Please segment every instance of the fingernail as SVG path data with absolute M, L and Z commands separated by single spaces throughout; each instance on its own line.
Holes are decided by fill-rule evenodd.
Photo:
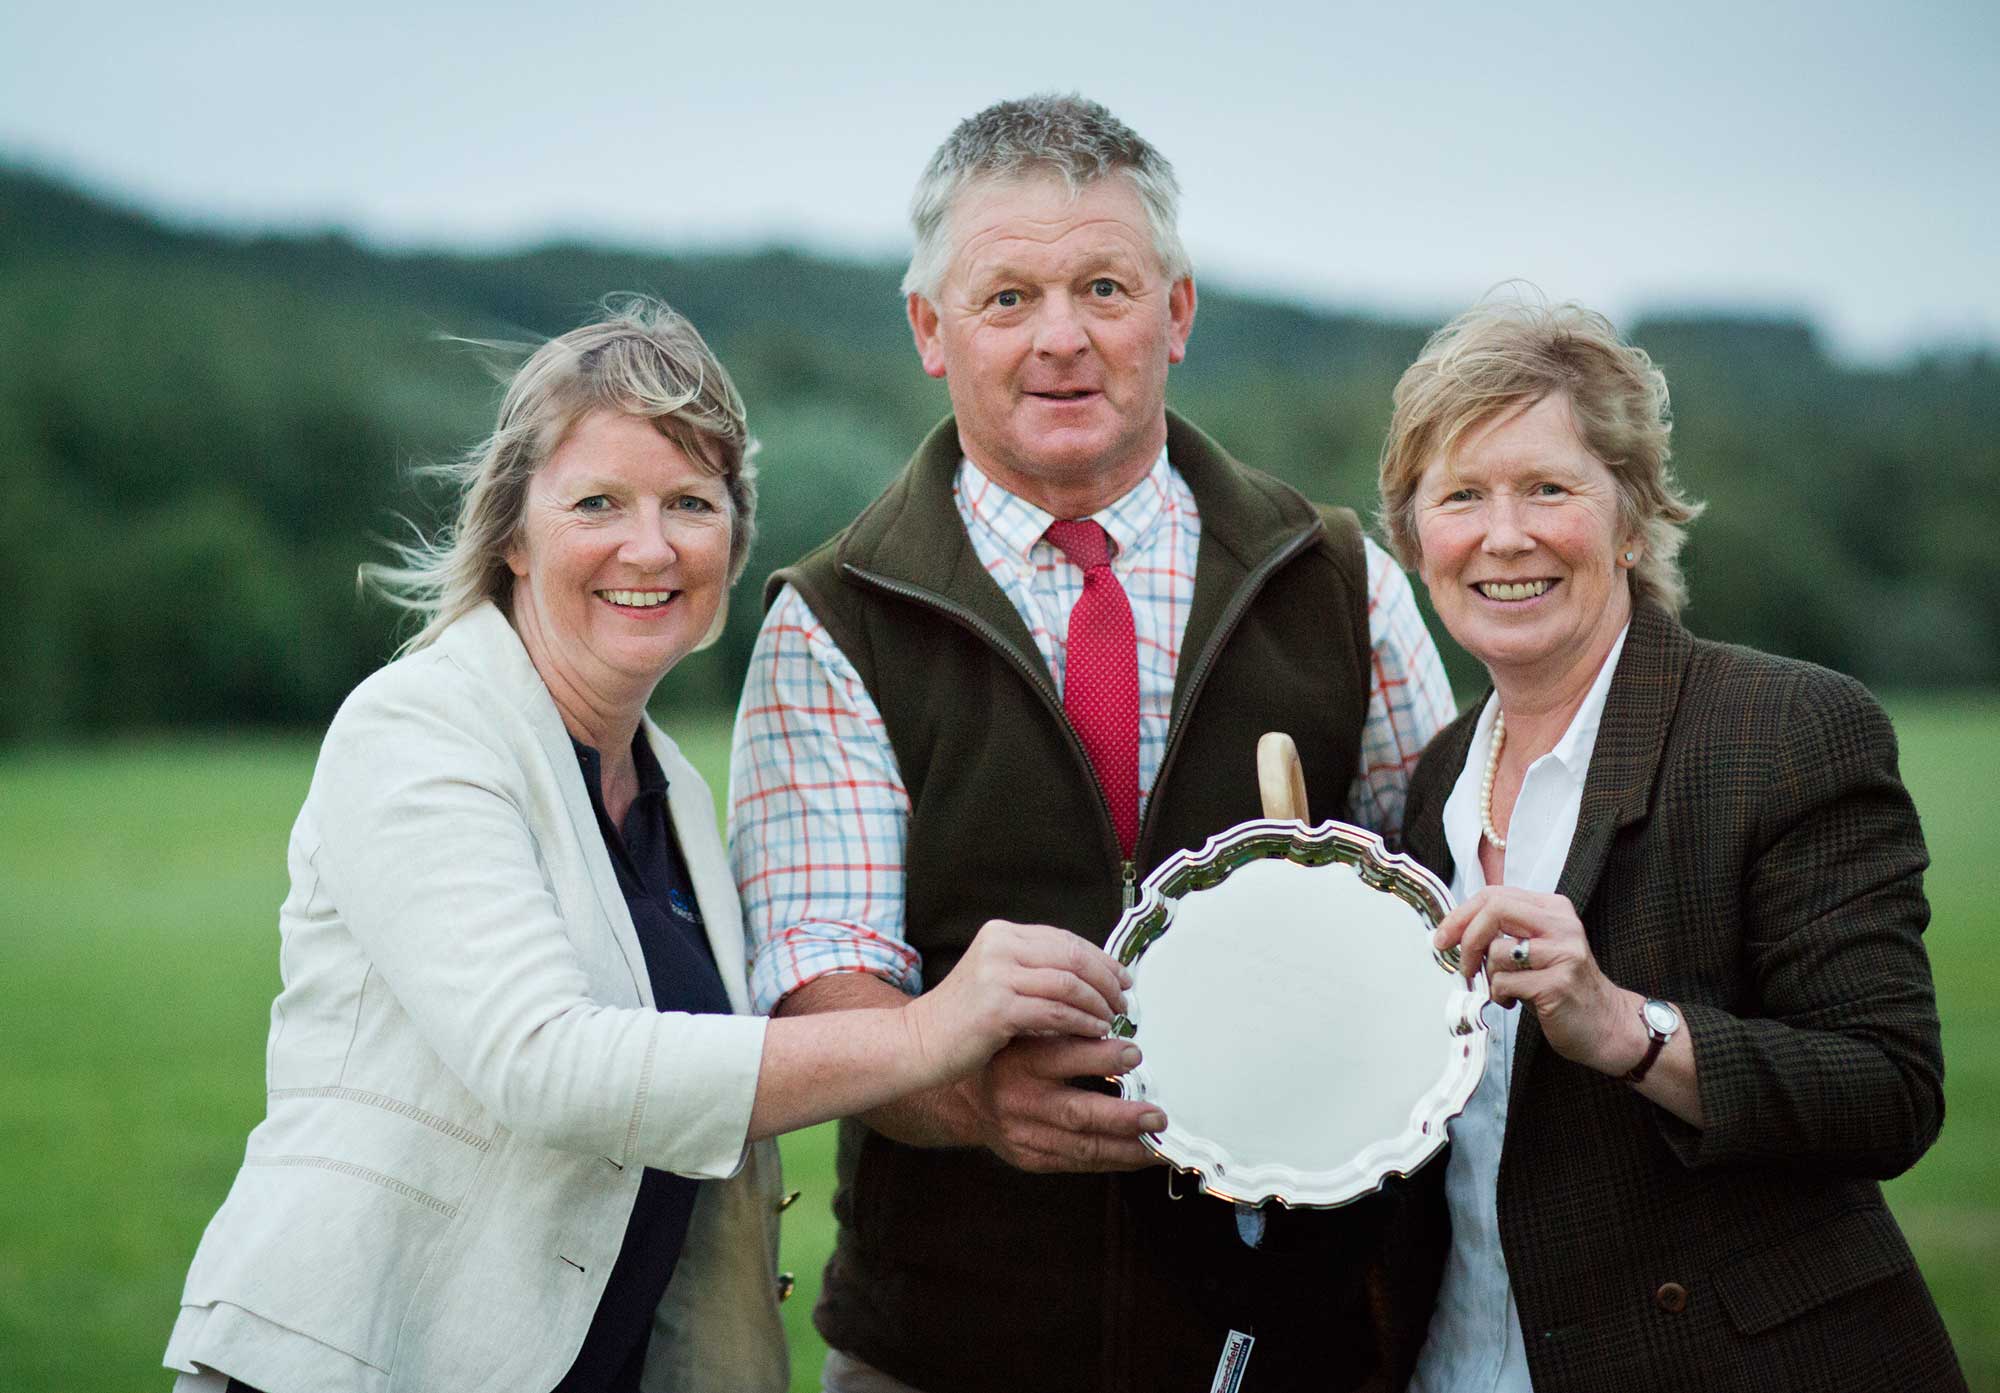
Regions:
M 1157 1132 L 1163 1130 L 1167 1124 L 1167 1120 L 1164 1114 L 1156 1110 L 1151 1110 L 1141 1115 L 1140 1124 L 1142 1130 L 1148 1132 Z
M 1119 976 L 1121 987 L 1130 989 L 1134 982 L 1133 974 L 1126 968 L 1121 966 L 1119 970 Z
M 1119 1064 L 1124 1068 L 1129 1069 L 1138 1065 L 1142 1057 L 1140 1049 L 1135 1045 L 1127 1044 L 1120 1052 L 1118 1059 Z

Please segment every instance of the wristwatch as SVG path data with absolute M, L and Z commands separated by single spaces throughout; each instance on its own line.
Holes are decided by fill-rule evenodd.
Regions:
M 1679 1029 L 1682 1021 L 1679 1011 L 1672 1003 L 1657 999 L 1650 999 L 1644 1002 L 1640 1010 L 1640 1018 L 1649 1038 L 1647 1051 L 1637 1065 L 1623 1076 L 1624 1081 L 1633 1084 L 1641 1083 L 1662 1051 Z

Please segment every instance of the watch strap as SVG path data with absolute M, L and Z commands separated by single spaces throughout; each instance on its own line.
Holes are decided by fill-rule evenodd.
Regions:
M 1637 1084 L 1643 1081 L 1680 1024 L 1679 1012 L 1669 1004 L 1648 1000 L 1640 1007 L 1640 1018 L 1649 1038 L 1648 1048 L 1640 1061 L 1622 1077 L 1628 1084 Z M 1675 1018 L 1673 1027 L 1663 1031 L 1656 1026 L 1651 1018 L 1650 1009 L 1657 1004 L 1665 1005 Z
M 1635 1084 L 1642 1082 L 1665 1047 L 1669 1037 L 1651 1033 L 1649 1027 L 1649 1042 L 1647 1050 L 1640 1061 L 1622 1077 L 1626 1083 Z

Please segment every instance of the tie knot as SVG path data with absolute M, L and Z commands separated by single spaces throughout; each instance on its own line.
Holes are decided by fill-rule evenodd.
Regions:
M 1092 519 L 1052 521 L 1045 534 L 1051 542 L 1066 555 L 1071 562 L 1087 572 L 1109 564 L 1111 553 L 1111 542 L 1103 526 Z

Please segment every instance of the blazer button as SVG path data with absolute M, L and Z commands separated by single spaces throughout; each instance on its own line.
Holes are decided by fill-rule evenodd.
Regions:
M 1675 1282 L 1666 1282 L 1659 1287 L 1654 1296 L 1655 1305 L 1661 1310 L 1671 1314 L 1678 1314 L 1686 1309 L 1688 1302 L 1688 1291 L 1682 1284 Z
M 777 1201 L 775 1207 L 775 1212 L 782 1215 L 801 1197 L 802 1191 L 794 1190 Z
M 796 1286 L 795 1276 L 790 1272 L 779 1272 L 776 1278 L 776 1286 L 777 1296 L 780 1303 L 787 1301 L 792 1295 Z

